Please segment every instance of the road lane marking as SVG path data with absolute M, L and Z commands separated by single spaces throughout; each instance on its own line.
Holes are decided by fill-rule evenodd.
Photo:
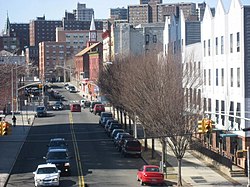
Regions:
M 83 175 L 81 162 L 80 157 L 79 151 L 77 143 L 75 134 L 73 124 L 74 124 L 73 121 L 73 117 L 72 112 L 69 112 L 69 115 L 70 129 L 72 137 L 72 140 L 74 148 L 74 152 L 76 160 L 77 169 L 78 175 L 79 187 L 85 187 L 85 184 Z

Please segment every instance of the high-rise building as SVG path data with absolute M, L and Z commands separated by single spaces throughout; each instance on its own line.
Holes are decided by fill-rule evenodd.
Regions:
M 62 21 L 56 20 L 58 21 L 50 20 L 45 20 L 45 16 L 41 17 L 37 17 L 37 19 L 31 21 L 29 26 L 30 32 L 30 46 L 38 46 L 39 43 L 45 41 L 55 41 L 56 37 L 56 27 L 61 27 L 62 25 Z
M 77 9 L 75 10 L 74 11 L 76 19 L 76 20 L 81 21 L 91 21 L 92 15 L 94 15 L 94 11 L 93 8 L 86 8 L 86 4 L 84 4 L 78 3 L 77 5 Z
M 154 2 L 160 4 L 162 3 L 162 0 L 140 0 L 140 4 L 147 4 L 151 2 Z
M 29 45 L 29 24 L 27 23 L 11 23 L 10 26 L 11 30 L 10 31 L 10 36 L 15 37 L 19 40 L 19 43 L 20 51 L 23 51 L 25 47 L 28 47 Z
M 110 18 L 116 20 L 127 20 L 128 18 L 128 9 L 127 9 L 123 7 L 124 8 L 111 8 L 110 11 Z

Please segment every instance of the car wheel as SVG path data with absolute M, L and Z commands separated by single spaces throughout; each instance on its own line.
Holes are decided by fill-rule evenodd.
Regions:
M 137 181 L 141 181 L 140 180 L 138 176 L 137 174 Z
M 140 181 L 140 185 L 143 186 L 144 184 L 144 183 L 141 179 Z

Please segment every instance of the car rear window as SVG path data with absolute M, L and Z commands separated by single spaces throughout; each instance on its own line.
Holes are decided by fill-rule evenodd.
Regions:
M 37 172 L 37 174 L 44 174 L 57 173 L 57 169 L 54 167 L 48 167 L 44 168 L 39 168 Z
M 136 141 L 128 141 L 126 145 L 132 147 L 137 147 L 141 146 L 140 142 Z
M 159 172 L 159 168 L 153 167 L 147 167 L 146 170 L 148 172 Z

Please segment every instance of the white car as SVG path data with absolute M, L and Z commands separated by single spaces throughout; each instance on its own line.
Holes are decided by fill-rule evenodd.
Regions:
M 35 175 L 34 178 L 35 183 L 35 187 L 40 186 L 59 186 L 60 180 L 60 175 L 61 171 L 57 169 L 56 165 L 48 163 L 49 164 L 44 164 L 38 165 L 37 169 L 32 173 Z

